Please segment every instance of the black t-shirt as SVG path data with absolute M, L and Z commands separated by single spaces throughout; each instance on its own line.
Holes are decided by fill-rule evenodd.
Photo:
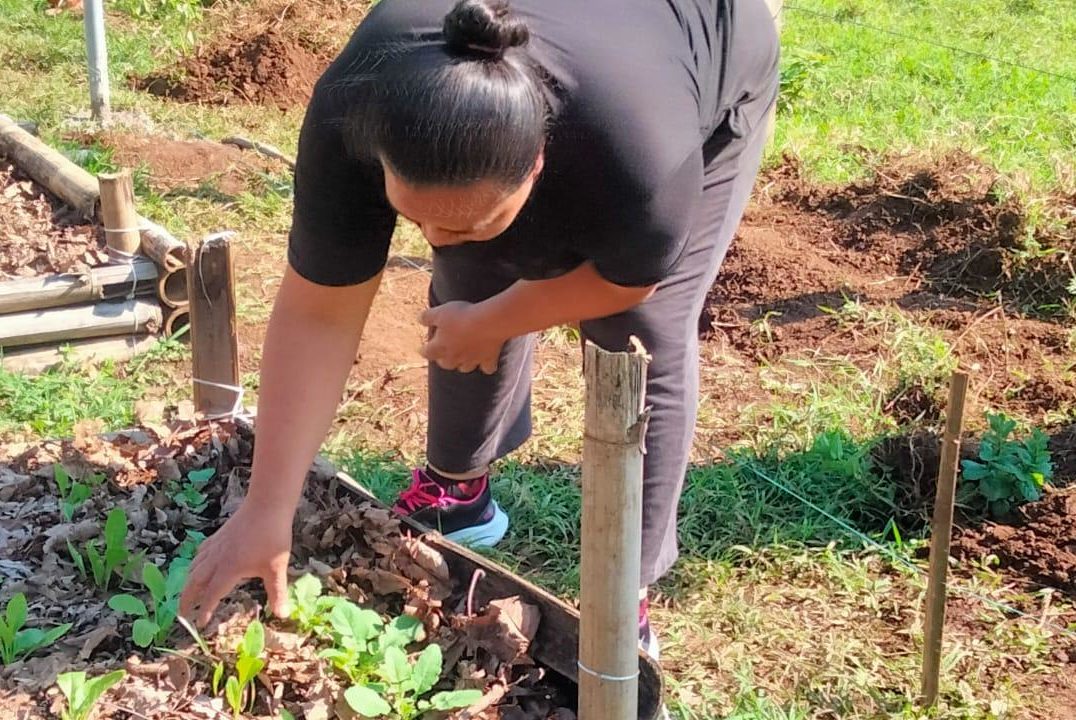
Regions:
M 513 224 L 494 240 L 441 249 L 438 253 L 465 253 L 494 270 L 522 279 L 552 278 L 591 260 L 605 280 L 627 286 L 654 285 L 670 271 L 684 247 L 702 189 L 702 143 L 718 130 L 741 136 L 763 120 L 764 111 L 776 93 L 777 38 L 764 0 L 511 0 L 512 11 L 527 22 L 531 40 L 525 48 L 551 80 L 547 96 L 553 111 L 543 170 L 528 201 Z M 413 44 L 438 41 L 443 20 L 454 0 L 382 0 L 359 25 L 350 42 L 317 83 L 301 130 L 295 176 L 295 202 L 288 260 L 297 273 L 317 284 L 350 285 L 370 279 L 384 268 L 397 215 L 386 200 L 380 164 L 353 159 L 345 150 L 341 127 L 348 112 L 347 79 L 358 73 L 376 73 L 378 66 Z

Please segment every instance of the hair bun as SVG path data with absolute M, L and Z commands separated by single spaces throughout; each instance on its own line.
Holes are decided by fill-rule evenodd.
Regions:
M 444 18 L 443 31 L 447 47 L 454 55 L 483 59 L 500 59 L 509 48 L 525 46 L 529 39 L 529 30 L 523 21 L 513 16 L 506 0 L 460 0 Z

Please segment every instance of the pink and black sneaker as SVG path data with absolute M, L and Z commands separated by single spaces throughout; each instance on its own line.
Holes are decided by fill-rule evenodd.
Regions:
M 643 598 L 639 604 L 639 637 L 640 647 L 656 662 L 660 662 L 660 646 L 657 636 L 653 630 L 650 620 L 649 611 L 649 603 L 648 598 Z
M 393 506 L 394 511 L 439 532 L 451 541 L 475 547 L 490 547 L 496 545 L 506 534 L 509 524 L 509 518 L 491 497 L 488 474 L 474 480 L 463 483 L 448 481 L 439 482 L 429 470 L 413 469 L 411 486 L 401 494 Z

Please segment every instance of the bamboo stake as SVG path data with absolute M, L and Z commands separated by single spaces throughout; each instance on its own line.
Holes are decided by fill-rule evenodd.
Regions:
M 931 534 L 930 561 L 924 630 L 924 645 L 921 680 L 921 703 L 925 708 L 935 705 L 938 700 L 947 592 L 947 576 L 953 521 L 956 482 L 966 394 L 969 380 L 967 373 L 958 371 L 951 376 L 946 426 L 942 448 Z
M 129 170 L 124 169 L 117 173 L 103 173 L 98 176 L 100 196 L 101 217 L 108 247 L 126 256 L 134 255 L 139 249 L 141 244 L 141 236 L 138 216 L 135 210 L 133 184 Z
M 87 62 L 92 117 L 103 125 L 111 121 L 110 91 L 105 30 L 103 0 L 84 0 L 83 7 Z
M 0 114 L 0 154 L 8 157 L 23 171 L 73 208 L 85 219 L 95 219 L 99 194 L 97 179 L 92 175 L 17 125 L 10 117 Z
M 3 353 L 0 357 L 0 367 L 9 371 L 27 374 L 38 374 L 61 364 L 66 360 L 78 363 L 97 362 L 105 360 L 127 360 L 142 352 L 149 350 L 159 339 L 154 335 L 140 335 L 118 336 L 76 341 L 61 347 L 52 346 L 23 348 Z
M 139 299 L 125 300 L 107 300 L 94 304 L 10 314 L 0 316 L 0 349 L 95 337 L 123 334 L 153 333 L 160 329 L 162 322 L 162 314 L 159 304 L 155 301 Z
M 163 304 L 171 308 L 186 307 L 189 303 L 188 280 L 186 268 L 182 268 L 177 271 L 167 271 L 160 274 L 157 281 L 157 288 L 158 296 Z
M 141 251 L 168 272 L 181 270 L 187 265 L 188 251 L 187 245 L 177 239 L 163 227 L 139 215 L 139 225 L 142 229 L 141 242 Z
M 158 275 L 158 268 L 152 261 L 143 258 L 135 260 L 132 264 L 112 265 L 93 268 L 83 273 L 58 274 L 40 277 L 22 278 L 0 282 L 0 315 L 11 313 L 77 304 L 107 299 L 152 293 L 155 287 L 154 281 Z
M 238 346 L 234 274 L 229 233 L 222 233 L 204 238 L 187 270 L 189 299 L 195 408 L 206 416 L 228 415 L 237 407 L 239 380 Z
M 649 357 L 633 337 L 634 352 L 609 353 L 587 341 L 584 350 L 584 372 L 586 379 L 586 400 L 584 433 L 580 635 L 579 642 L 579 720 L 638 720 L 639 641 L 637 623 L 641 552 L 643 446 L 647 414 L 644 409 L 646 369 Z

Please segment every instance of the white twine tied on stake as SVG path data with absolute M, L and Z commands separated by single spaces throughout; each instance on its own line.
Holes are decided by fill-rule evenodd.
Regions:
M 105 251 L 111 261 L 128 266 L 131 273 L 131 286 L 124 300 L 133 300 L 136 296 L 138 278 L 135 263 L 138 257 L 138 253 L 129 253 L 113 247 L 106 242 Z M 141 234 L 142 231 L 149 229 L 146 224 L 141 224 L 135 227 L 121 228 L 103 228 L 104 235 L 123 233 L 137 232 Z

